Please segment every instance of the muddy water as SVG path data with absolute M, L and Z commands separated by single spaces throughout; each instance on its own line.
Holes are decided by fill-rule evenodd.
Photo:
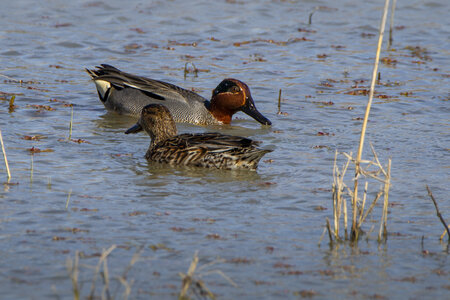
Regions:
M 331 189 L 334 151 L 356 152 L 367 95 L 358 95 L 369 83 L 383 1 L 343 1 L 339 5 L 332 1 L 150 1 L 71 1 L 44 1 L 38 5 L 33 1 L 3 1 L 0 13 L 0 125 L 13 178 L 0 194 L 0 289 L 3 299 L 70 299 L 74 295 L 65 262 L 80 253 L 79 282 L 82 297 L 89 295 L 95 266 L 103 249 L 117 246 L 107 258 L 111 295 L 121 299 L 126 288 L 116 279 L 124 273 L 134 254 L 140 250 L 140 259 L 127 273 L 131 299 L 175 299 L 182 285 L 178 272 L 186 272 L 196 250 L 201 264 L 218 263 L 199 271 L 207 287 L 221 299 L 323 298 L 444 299 L 450 292 L 448 248 L 437 240 L 443 229 L 424 188 L 429 184 L 444 216 L 450 221 L 449 176 L 449 8 L 445 0 L 399 2 L 395 15 L 394 45 L 390 51 L 383 46 L 381 76 L 368 127 L 367 142 L 372 142 L 384 165 L 392 157 L 392 171 L 387 244 L 376 243 L 380 207 L 365 225 L 366 233 L 376 226 L 355 248 L 345 244 L 330 248 L 326 236 L 318 246 L 326 218 L 332 218 Z M 235 77 L 249 84 L 258 109 L 274 123 L 271 128 L 263 127 L 239 112 L 231 127 L 207 128 L 179 124 L 180 132 L 218 131 L 248 136 L 275 150 L 264 158 L 257 172 L 230 172 L 178 168 L 149 164 L 142 158 L 150 140 L 144 134 L 129 136 L 122 134 L 135 120 L 105 112 L 83 67 L 92 67 L 104 62 L 134 73 L 172 82 L 208 97 L 213 89 L 224 77 Z M 277 114 L 278 89 L 282 89 L 281 114 Z M 8 110 L 10 95 L 16 95 L 14 112 Z M 220 270 L 236 283 L 236 288 L 222 277 L 215 270 Z M 68 141 L 72 103 L 73 107 L 72 141 Z M 183 75 L 186 62 L 191 70 L 196 67 L 200 72 Z M 98 277 L 95 294 L 101 296 L 102 281 Z M 371 183 L 370 198 L 378 191 L 378 184 Z M 318 6 L 310 25 L 308 15 Z M 363 157 L 371 158 L 368 143 Z M 42 135 L 40 140 L 24 138 Z M 30 154 L 30 147 L 42 152 Z

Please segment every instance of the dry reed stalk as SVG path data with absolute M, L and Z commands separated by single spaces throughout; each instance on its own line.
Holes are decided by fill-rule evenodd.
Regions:
M 396 0 L 393 0 L 391 8 L 390 21 L 389 35 L 388 44 L 388 49 L 390 49 L 393 43 L 393 32 L 394 14 L 396 6 Z
M 69 137 L 68 139 L 70 142 L 72 134 L 73 120 L 73 105 L 71 105 L 71 117 L 69 127 Z
M 131 289 L 133 282 L 129 283 L 128 282 L 126 278 L 128 273 L 136 262 L 138 261 L 141 254 L 144 248 L 143 246 L 140 246 L 132 257 L 128 265 L 123 272 L 121 276 L 118 277 L 119 282 L 125 287 L 125 290 L 123 295 L 123 299 L 127 299 L 131 293 Z M 115 295 L 117 294 L 118 288 L 118 286 L 114 292 L 112 299 L 116 299 Z
M 11 176 L 8 162 L 5 149 L 3 140 L 1 130 L 0 131 L 0 139 L 3 155 L 6 168 L 7 174 L 7 181 L 9 182 L 11 178 Z
M 329 220 L 330 219 L 326 218 L 326 228 L 327 228 L 330 241 L 331 244 L 333 241 L 333 235 Z M 337 235 L 336 237 L 338 237 Z
M 346 201 L 343 196 L 343 192 L 347 187 L 344 182 L 344 178 L 349 165 L 351 161 L 351 152 L 349 157 L 347 153 L 347 161 L 342 167 L 341 172 L 336 164 L 337 158 L 337 151 L 335 152 L 334 169 L 333 176 L 334 180 L 333 185 L 333 204 L 334 226 L 334 233 L 336 240 L 340 240 L 339 233 L 341 212 L 343 207 L 344 218 L 344 222 L 345 238 L 347 239 L 348 218 L 347 211 Z
M 106 259 L 106 258 L 116 247 L 117 246 L 113 245 L 111 247 L 106 250 L 103 250 L 100 258 L 99 259 L 97 266 L 96 265 L 94 276 L 92 281 L 90 294 L 88 298 L 89 299 L 94 299 L 95 288 L 95 284 L 97 279 L 98 274 L 99 274 L 102 263 L 104 263 Z
M 430 188 L 426 184 L 426 188 L 428 192 L 428 194 L 433 202 L 436 210 L 436 213 L 437 215 L 444 227 L 447 232 L 449 240 L 450 243 L 450 230 L 443 217 L 442 214 L 441 214 L 436 201 L 432 193 Z M 442 237 L 441 235 L 441 239 L 442 241 Z
M 313 11 L 309 14 L 308 23 L 308 25 L 311 25 L 312 23 L 312 17 L 314 13 L 318 10 L 318 7 L 315 7 Z
M 354 188 L 352 205 L 353 207 L 352 230 L 352 239 L 356 237 L 357 223 L 356 207 L 357 203 L 358 195 L 358 179 L 360 172 L 360 165 L 364 142 L 368 119 L 373 98 L 376 79 L 382 43 L 384 34 L 385 26 L 389 4 L 390 0 L 385 0 L 385 3 L 381 22 L 379 31 L 379 35 L 376 54 L 372 75 L 368 102 L 366 108 L 365 114 L 362 126 L 359 145 L 356 159 L 355 168 L 355 173 Z
M 67 211 L 69 203 L 72 191 L 72 189 L 70 189 L 68 195 L 66 202 L 65 210 L 66 209 Z
M 361 222 L 364 210 L 366 200 L 367 196 L 368 185 L 368 181 L 366 181 L 365 184 L 363 199 L 361 206 L 359 210 L 360 214 L 359 215 L 358 225 L 362 223 Z
M 387 224 L 388 204 L 389 189 L 390 183 L 390 177 L 391 163 L 391 159 L 388 160 L 388 164 L 387 171 L 385 181 L 383 195 L 384 193 L 384 200 L 382 217 L 378 239 L 380 242 L 383 235 L 383 240 L 385 241 L 387 237 Z
M 79 269 L 78 270 L 79 262 L 79 253 L 80 252 L 76 251 L 74 261 L 71 260 L 73 259 L 68 258 L 66 262 L 67 269 L 72 283 L 72 288 L 74 299 L 75 300 L 79 300 L 80 298 L 80 289 L 78 285 L 78 281 Z
M 30 165 L 30 184 L 32 184 L 33 180 L 34 165 L 33 156 L 33 152 L 30 156 L 31 160 Z
M 281 114 L 281 95 L 282 91 L 283 90 L 279 89 L 278 104 L 278 114 Z
M 133 280 L 130 285 L 125 278 L 121 278 L 123 277 L 118 277 L 119 282 L 125 287 L 125 290 L 123 294 L 123 299 L 127 300 L 131 292 L 131 287 L 133 283 Z
M 187 274 L 183 274 L 181 273 L 179 274 L 182 279 L 182 287 L 178 298 L 179 300 L 186 299 L 190 299 L 187 295 L 187 293 L 193 280 L 193 276 L 196 268 L 197 267 L 199 258 L 198 257 L 198 252 L 197 250 L 194 254 L 192 261 L 188 269 L 188 270 Z
M 193 70 L 195 78 L 196 77 L 198 77 L 198 73 L 199 69 L 198 70 L 193 62 L 187 62 L 186 64 L 185 62 L 184 75 L 184 79 L 186 79 L 187 75 L 187 74 L 191 72 L 188 68 L 189 67 L 187 67 L 189 63 L 193 66 Z
M 348 217 L 347 206 L 346 204 L 347 202 L 344 198 L 342 202 L 343 203 L 344 221 L 344 237 L 347 241 L 348 237 Z
M 109 282 L 110 284 L 109 275 L 107 261 L 107 257 L 104 258 L 103 266 L 103 270 L 102 275 L 103 281 L 102 298 L 103 299 L 112 299 L 110 295 L 109 288 Z
M 319 241 L 318 242 L 318 247 L 320 247 L 322 241 L 324 236 L 327 231 L 327 230 L 326 226 L 323 231 L 321 236 L 320 237 Z
M 337 187 L 338 183 L 338 179 L 337 178 L 339 174 L 339 171 L 337 167 L 337 155 L 338 153 L 336 149 L 335 154 L 333 170 L 333 177 L 332 192 L 333 204 L 333 208 L 334 226 L 335 232 L 339 233 L 339 219 L 340 217 L 338 213 L 338 190 L 339 188 Z
M 373 201 L 368 209 L 362 218 L 358 225 L 358 232 L 361 226 L 364 222 L 367 217 L 371 212 L 376 204 L 379 198 L 383 195 L 383 191 L 379 191 L 375 197 Z
M 189 294 L 188 296 L 189 291 L 204 298 L 215 299 L 215 295 L 208 289 L 204 283 L 200 278 L 203 275 L 207 275 L 213 273 L 218 274 L 227 280 L 231 284 L 236 287 L 238 286 L 227 276 L 223 272 L 219 270 L 213 270 L 206 272 L 201 271 L 215 264 L 221 262 L 226 261 L 222 259 L 215 260 L 207 264 L 198 267 L 198 251 L 196 251 L 193 258 L 188 270 L 187 274 L 179 273 L 179 274 L 182 279 L 182 286 L 179 295 L 178 299 L 183 300 L 190 299 Z

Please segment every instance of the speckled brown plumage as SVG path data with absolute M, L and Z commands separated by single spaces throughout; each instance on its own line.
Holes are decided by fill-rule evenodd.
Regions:
M 143 108 L 140 119 L 136 125 L 125 132 L 128 133 L 134 133 L 144 130 L 151 136 L 151 143 L 145 156 L 147 160 L 178 165 L 205 167 L 223 169 L 246 169 L 255 170 L 261 158 L 267 153 L 273 151 L 256 148 L 260 143 L 244 137 L 225 135 L 217 133 L 183 134 L 177 135 L 176 127 L 168 109 L 162 105 L 156 104 L 152 104 Z

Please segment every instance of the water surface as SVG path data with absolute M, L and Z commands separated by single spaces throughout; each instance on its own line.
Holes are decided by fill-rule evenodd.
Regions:
M 84 298 L 89 294 L 95 266 L 103 249 L 118 246 L 107 259 L 114 297 L 121 299 L 124 289 L 117 279 L 126 269 L 134 253 L 141 251 L 140 260 L 127 273 L 132 299 L 175 299 L 182 285 L 178 272 L 186 272 L 195 252 L 199 251 L 200 265 L 223 259 L 206 270 L 220 270 L 237 284 L 236 288 L 217 273 L 203 273 L 203 281 L 221 299 L 325 298 L 444 299 L 449 292 L 450 272 L 447 246 L 437 241 L 443 230 L 424 187 L 429 184 L 444 216 L 450 223 L 449 180 L 449 7 L 445 0 L 397 2 L 393 47 L 383 46 L 382 58 L 390 58 L 380 65 L 381 84 L 377 86 L 366 139 L 373 144 L 384 164 L 392 157 L 392 171 L 387 244 L 376 243 L 377 228 L 354 248 L 346 244 L 330 248 L 326 236 L 318 247 L 326 217 L 332 218 L 331 188 L 334 151 L 356 152 L 367 95 L 350 95 L 355 87 L 368 88 L 383 2 L 334 1 L 128 1 L 44 1 L 38 5 L 33 1 L 11 1 L 2 3 L 0 14 L 0 124 L 13 179 L 0 194 L 0 289 L 3 299 L 69 299 L 74 296 L 65 261 L 81 252 L 79 280 Z M 150 139 L 143 134 L 129 136 L 122 133 L 136 121 L 106 112 L 84 67 L 91 68 L 104 62 L 125 70 L 193 89 L 206 97 L 223 78 L 235 77 L 248 83 L 258 109 L 274 123 L 272 127 L 265 127 L 239 112 L 231 125 L 223 128 L 178 124 L 179 132 L 221 131 L 263 141 L 263 146 L 275 149 L 263 159 L 257 172 L 232 172 L 179 168 L 150 164 L 143 158 Z M 379 206 L 364 228 L 366 232 L 379 223 Z M 72 103 L 73 109 L 73 141 L 67 142 Z M 200 69 L 197 75 L 183 72 L 186 65 Z M 16 95 L 14 112 L 8 110 L 10 95 Z M 281 114 L 277 114 L 279 88 L 282 92 Z M 379 190 L 377 184 L 371 183 L 370 198 Z M 102 281 L 98 277 L 96 295 L 101 296 Z M 52 151 L 31 154 L 30 147 Z M 39 140 L 25 140 L 24 136 L 45 136 Z M 362 156 L 371 158 L 368 143 Z M 318 6 L 310 26 L 308 15 Z

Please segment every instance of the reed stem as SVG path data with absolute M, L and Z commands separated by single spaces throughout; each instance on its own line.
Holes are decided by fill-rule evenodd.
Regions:
M 78 270 L 79 262 L 79 253 L 80 252 L 76 251 L 74 261 L 70 259 L 67 260 L 67 267 L 72 284 L 73 298 L 75 300 L 79 300 L 80 298 L 80 288 L 78 282 L 79 268 Z
M 282 91 L 283 90 L 279 89 L 278 105 L 278 114 L 282 113 L 281 112 L 281 95 Z
M 388 49 L 390 49 L 393 43 L 393 30 L 394 18 L 394 14 L 396 6 L 396 0 L 393 0 L 391 8 L 390 21 L 389 36 L 388 45 Z
M 8 162 L 5 149 L 3 140 L 1 130 L 0 131 L 0 139 L 3 155 L 5 163 L 7 174 L 7 181 L 9 182 L 11 178 L 11 176 Z
M 387 234 L 387 223 L 388 203 L 389 188 L 390 182 L 390 175 L 391 163 L 391 159 L 389 159 L 388 162 L 388 166 L 386 178 L 384 188 L 384 200 L 382 216 L 380 224 L 380 228 L 378 238 L 379 242 L 381 242 L 383 236 L 383 240 L 386 240 Z
M 187 274 L 183 276 L 182 284 L 182 288 L 179 295 L 178 299 L 180 300 L 185 299 L 189 299 L 187 295 L 187 293 L 191 284 L 193 280 L 193 276 L 196 268 L 197 268 L 199 258 L 198 257 L 198 251 L 196 251 L 193 258 L 188 270 Z
M 73 120 L 73 105 L 71 105 L 71 117 L 69 127 L 69 142 L 71 139 L 72 134 Z
M 372 102 L 373 98 L 376 79 L 382 43 L 384 34 L 387 15 L 390 0 L 385 0 L 385 3 L 381 22 L 379 31 L 379 35 L 376 54 L 372 75 L 368 102 L 366 108 L 365 114 L 362 126 L 359 145 L 355 163 L 355 173 L 354 188 L 352 205 L 353 207 L 352 230 L 352 239 L 356 236 L 357 224 L 357 212 L 358 186 L 358 179 L 360 172 L 360 165 L 364 142 L 368 119 L 370 112 Z
M 333 241 L 332 235 L 333 237 L 332 231 L 329 220 L 330 219 L 326 218 L 326 228 L 327 228 L 330 241 L 331 244 Z
M 450 243 L 450 230 L 444 219 L 441 214 L 436 201 L 432 193 L 430 188 L 426 184 L 426 188 L 428 192 L 428 194 L 433 202 L 436 210 L 436 213 L 441 222 L 445 228 L 447 232 L 449 240 Z M 441 238 L 442 240 L 442 235 Z
M 30 165 L 31 163 L 30 168 L 30 184 L 34 183 L 33 182 L 33 173 L 34 169 L 33 154 L 30 155 L 31 160 Z
M 95 269 L 95 271 L 93 279 L 91 285 L 91 289 L 89 297 L 89 299 L 94 299 L 95 287 L 97 277 L 100 271 L 100 269 L 103 262 L 103 264 L 107 263 L 105 262 L 107 257 L 116 247 L 117 246 L 113 245 L 111 247 L 106 250 L 103 250 L 101 256 Z
M 70 189 L 68 195 L 66 202 L 65 210 L 66 209 L 67 211 L 69 203 L 72 191 L 72 189 Z

